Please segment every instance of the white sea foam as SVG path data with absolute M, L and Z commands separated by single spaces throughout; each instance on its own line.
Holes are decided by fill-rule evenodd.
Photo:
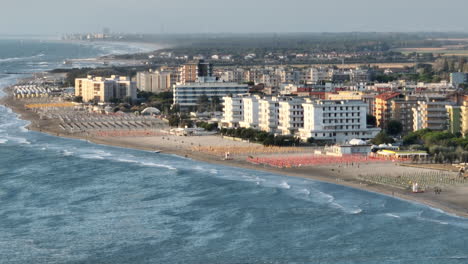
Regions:
M 16 57 L 6 58 L 0 59 L 0 63 L 6 62 L 10 62 L 19 61 L 28 60 L 41 57 L 45 55 L 46 54 L 41 53 L 36 55 L 27 57 Z
M 313 196 L 315 201 L 317 201 L 317 198 L 320 202 L 320 200 L 324 201 L 328 203 L 332 203 L 334 200 L 335 199 L 334 196 L 325 193 L 314 189 L 315 190 L 311 193 Z
M 0 144 L 6 144 L 4 143 L 8 142 L 8 140 L 4 138 L 0 138 Z
M 312 193 L 307 189 L 305 188 L 300 191 L 308 196 Z
M 291 187 L 286 181 L 282 181 L 280 185 L 278 186 L 285 189 L 291 189 Z
M 118 158 L 114 158 L 116 159 L 110 159 L 116 161 L 128 163 L 134 163 L 138 165 L 149 167 L 153 167 L 164 168 L 171 170 L 175 170 L 177 169 L 169 165 L 153 163 L 154 162 L 148 162 L 132 159 Z
M 104 160 L 104 157 L 101 156 L 96 154 L 86 154 L 84 155 L 80 155 L 80 157 L 88 159 L 91 159 Z
M 424 221 L 438 224 L 443 225 L 449 225 L 449 223 L 447 222 L 435 219 L 433 219 L 422 217 L 417 217 L 418 220 L 420 220 Z
M 63 156 L 71 156 L 75 153 L 66 150 L 65 149 L 62 153 Z
M 340 210 L 347 214 L 359 214 L 363 212 L 363 210 L 357 206 L 352 206 L 354 205 L 349 206 L 341 204 L 335 201 L 331 203 L 331 205 L 332 207 Z
M 15 137 L 7 136 L 6 139 L 9 139 L 7 140 L 11 141 L 21 144 L 32 144 L 25 138 L 19 137 Z
M 401 217 L 395 214 L 390 213 L 386 213 L 385 215 L 393 218 L 401 218 Z

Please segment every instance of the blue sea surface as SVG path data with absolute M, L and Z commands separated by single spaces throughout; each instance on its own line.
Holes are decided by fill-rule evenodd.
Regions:
M 80 140 L 66 139 L 26 130 L 27 122 L 19 119 L 10 109 L 0 106 L 0 263 L 286 263 L 468 263 L 468 220 L 450 215 L 436 209 L 386 196 L 331 184 L 255 171 L 198 162 L 178 156 L 97 145 Z M 103 53 L 103 49 L 95 45 L 78 46 L 68 43 L 28 42 L 27 51 L 10 41 L 0 41 L 0 58 L 11 60 L 0 62 L 0 72 L 14 71 L 29 72 L 40 69 L 28 64 L 41 54 L 40 60 L 50 65 L 59 65 L 64 58 L 96 56 Z M 4 74 L 0 80 L 0 86 L 11 84 L 18 76 Z M 16 45 L 5 52 L 8 45 Z

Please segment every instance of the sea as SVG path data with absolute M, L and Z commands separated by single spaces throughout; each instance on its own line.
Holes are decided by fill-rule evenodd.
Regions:
M 427 206 L 374 193 L 328 183 L 200 162 L 177 156 L 93 144 L 86 141 L 62 138 L 27 130 L 27 124 L 8 108 L 0 106 L 0 263 L 271 263 L 468 263 L 468 220 Z M 69 43 L 47 40 L 8 39 L 0 41 L 0 86 L 4 87 L 29 74 L 59 67 L 77 67 L 63 64 L 64 59 L 89 58 L 107 54 L 128 53 L 145 51 L 137 45 L 104 43 Z

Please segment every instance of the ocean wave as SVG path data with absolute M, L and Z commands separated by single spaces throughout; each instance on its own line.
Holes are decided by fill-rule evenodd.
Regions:
M 285 189 L 291 189 L 291 187 L 286 181 L 282 181 L 281 184 L 280 183 L 278 187 Z
M 0 63 L 12 62 L 19 61 L 28 60 L 36 58 L 39 58 L 45 56 L 45 54 L 41 53 L 38 54 L 33 56 L 23 57 L 16 57 L 6 58 L 0 59 Z
M 389 217 L 396 218 L 401 218 L 401 216 L 395 214 L 389 213 L 384 214 Z
M 417 217 L 418 220 L 420 220 L 424 221 L 438 224 L 443 225 L 449 225 L 449 223 L 445 221 L 434 219 L 432 219 L 424 217 Z
M 117 162 L 133 163 L 142 166 L 148 167 L 152 167 L 165 168 L 171 170 L 176 170 L 178 169 L 169 165 L 161 164 L 160 164 L 152 162 L 141 161 L 136 159 L 124 158 L 111 158 L 108 160 L 119 161 Z
M 28 144 L 28 145 L 32 143 L 30 142 L 25 138 L 19 137 L 6 136 L 5 138 L 10 141 L 17 142 L 15 143 L 22 144 Z
M 334 203 L 331 203 L 331 206 L 342 211 L 343 212 L 347 214 L 352 214 L 354 215 L 362 213 L 363 211 L 362 209 L 356 206 L 349 206 L 351 207 L 345 206 L 336 202 L 332 202 Z
M 104 160 L 104 157 L 101 156 L 97 154 L 83 154 L 85 155 L 80 155 L 81 158 L 92 159 L 100 160 Z
M 70 151 L 64 150 L 62 152 L 63 157 L 64 156 L 72 156 L 74 153 Z

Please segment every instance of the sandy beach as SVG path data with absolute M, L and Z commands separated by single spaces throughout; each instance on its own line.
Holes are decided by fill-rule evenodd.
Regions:
M 436 194 L 429 189 L 424 193 L 413 193 L 402 187 L 373 183 L 362 179 L 362 175 L 371 174 L 377 172 L 391 173 L 395 175 L 409 175 L 434 172 L 434 170 L 416 167 L 402 166 L 396 163 L 389 162 L 350 164 L 328 164 L 316 166 L 311 166 L 280 168 L 264 165 L 253 164 L 247 161 L 247 156 L 275 155 L 262 153 L 262 146 L 257 144 L 239 141 L 228 140 L 216 135 L 210 136 L 190 136 L 192 137 L 169 135 L 143 136 L 134 136 L 130 137 L 120 136 L 105 137 L 87 133 L 68 133 L 59 127 L 60 121 L 52 119 L 41 119 L 34 111 L 26 109 L 25 105 L 29 100 L 17 100 L 11 96 L 11 90 L 6 89 L 8 95 L 0 99 L 0 103 L 10 108 L 23 119 L 32 122 L 28 125 L 28 129 L 62 137 L 84 139 L 97 144 L 108 145 L 150 151 L 158 150 L 166 154 L 173 154 L 204 162 L 228 166 L 264 171 L 288 176 L 304 178 L 342 185 L 395 197 L 424 204 L 432 207 L 441 209 L 448 213 L 468 218 L 468 200 L 465 196 L 468 191 L 468 185 L 444 186 L 441 194 Z M 226 160 L 218 153 L 210 153 L 206 151 L 200 151 L 200 147 L 215 149 L 225 147 L 247 149 L 252 152 L 241 155 L 233 155 L 232 159 Z M 312 150 L 302 150 L 295 153 L 284 153 L 284 155 L 307 155 Z

